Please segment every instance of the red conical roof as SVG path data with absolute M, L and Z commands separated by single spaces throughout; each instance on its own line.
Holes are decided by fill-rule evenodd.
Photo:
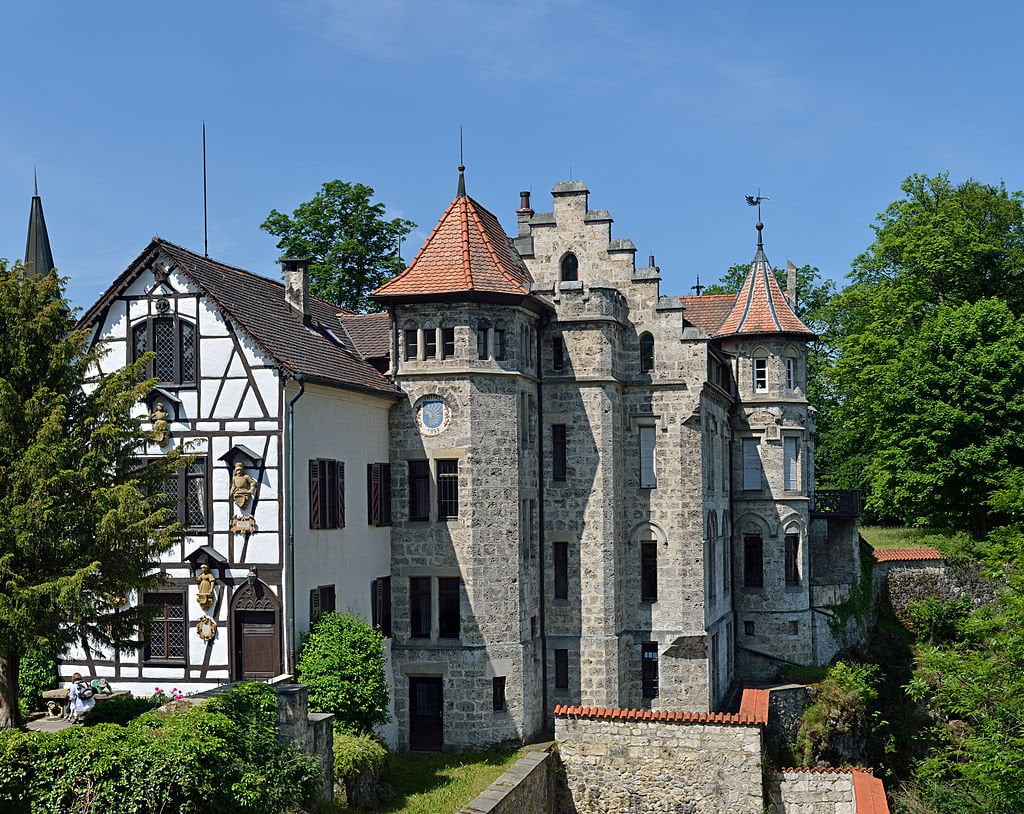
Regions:
M 737 335 L 769 334 L 773 333 L 798 334 L 811 338 L 815 335 L 798 317 L 784 295 L 763 249 L 760 237 L 762 225 L 758 223 L 758 247 L 748 275 L 732 309 L 714 335 L 719 337 Z
M 373 292 L 374 297 L 385 298 L 478 292 L 527 296 L 532 279 L 523 262 L 495 216 L 463 192 L 453 200 L 408 268 Z

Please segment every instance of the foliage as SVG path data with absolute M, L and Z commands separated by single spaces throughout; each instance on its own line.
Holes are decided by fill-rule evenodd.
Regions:
M 380 773 L 386 764 L 388 756 L 388 750 L 380 741 L 368 734 L 350 735 L 336 733 L 334 737 L 334 766 L 335 778 L 339 779 L 366 771 Z
M 860 562 L 860 574 L 858 580 L 852 585 L 846 599 L 836 604 L 827 607 L 831 613 L 827 621 L 831 634 L 838 639 L 843 637 L 851 620 L 862 626 L 867 623 L 875 602 L 874 585 L 874 560 L 871 548 L 862 542 L 857 550 Z
M 140 467 L 135 458 L 145 436 L 133 412 L 153 384 L 142 377 L 147 358 L 108 374 L 98 374 L 96 364 L 107 350 L 101 345 L 90 347 L 86 330 L 76 329 L 68 305 L 62 297 L 62 282 L 54 273 L 39 277 L 0 261 L 0 585 L 0 727 L 10 726 L 17 716 L 19 658 L 45 640 L 57 648 L 84 637 L 98 644 L 130 647 L 144 613 L 139 606 L 116 607 L 111 600 L 158 584 L 161 578 L 150 564 L 177 539 L 178 530 L 160 486 L 171 477 L 181 458 L 173 453 Z
M 44 641 L 21 655 L 19 667 L 19 703 L 21 716 L 25 717 L 31 712 L 42 708 L 42 693 L 56 687 L 58 683 L 58 674 L 56 656 L 52 647 Z
M 388 692 L 385 671 L 384 636 L 363 619 L 351 613 L 325 613 L 314 623 L 311 630 L 303 640 L 297 662 L 297 678 L 309 687 L 309 708 L 314 711 L 334 713 L 335 731 L 352 734 L 371 732 L 374 726 L 389 721 Z
M 142 697 L 129 695 L 106 698 L 96 704 L 93 708 L 85 717 L 84 722 L 86 726 L 93 726 L 109 723 L 125 725 L 142 714 L 150 711 L 165 703 L 150 697 Z
M 313 295 L 354 311 L 374 310 L 376 306 L 369 294 L 387 280 L 404 269 L 399 250 L 399 241 L 414 228 L 416 224 L 402 218 L 386 220 L 384 203 L 370 203 L 375 190 L 363 184 L 333 180 L 324 183 L 314 198 L 299 205 L 290 216 L 273 209 L 259 228 L 280 239 L 276 246 L 291 257 L 310 259 L 310 291 Z
M 849 663 L 839 660 L 829 670 L 825 678 L 815 686 L 814 701 L 803 713 L 796 740 L 797 754 L 803 765 L 811 766 L 824 759 L 834 764 L 844 762 L 841 758 L 837 761 L 834 741 L 837 735 L 851 735 L 864 738 L 872 724 L 869 718 L 869 706 L 877 697 L 878 669 L 876 665 Z
M 201 706 L 170 714 L 148 712 L 125 726 L 107 724 L 52 733 L 0 732 L 0 810 L 15 812 L 69 812 L 85 814 L 145 814 L 168 811 L 187 812 L 282 812 L 293 808 L 314 795 L 320 774 L 316 760 L 276 741 L 276 700 L 272 688 L 255 682 L 241 685 Z

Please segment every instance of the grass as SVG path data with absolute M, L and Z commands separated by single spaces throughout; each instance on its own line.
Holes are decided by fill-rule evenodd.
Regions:
M 391 755 L 383 779 L 394 788 L 396 796 L 393 802 L 373 810 L 382 814 L 452 814 L 472 800 L 526 752 L 516 747 L 497 747 L 485 751 L 429 753 L 409 752 Z M 339 814 L 352 814 L 359 810 L 340 807 L 334 810 Z
M 944 539 L 953 536 L 950 532 L 940 529 L 912 527 L 861 526 L 859 530 L 862 537 L 875 549 L 904 548 L 911 548 L 932 546 Z

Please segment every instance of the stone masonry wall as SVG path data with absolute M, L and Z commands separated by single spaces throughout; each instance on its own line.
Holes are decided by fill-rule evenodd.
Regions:
M 554 784 L 557 758 L 549 749 L 551 744 L 546 747 L 535 747 L 515 763 L 476 798 L 460 810 L 457 814 L 549 814 L 556 810 L 556 789 Z
M 677 814 L 759 814 L 763 811 L 761 760 L 761 727 L 756 725 L 667 721 L 575 718 L 556 715 L 555 733 L 575 814 L 623 814 L 627 812 L 659 812 Z
M 774 774 L 768 785 L 769 813 L 774 814 L 857 814 L 852 773 L 848 771 L 822 772 L 784 770 Z

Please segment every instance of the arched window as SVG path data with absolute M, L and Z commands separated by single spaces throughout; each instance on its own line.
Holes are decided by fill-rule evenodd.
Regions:
M 654 369 L 654 338 L 650 333 L 646 332 L 639 337 L 640 357 L 640 368 L 641 372 L 648 372 Z
M 569 252 L 561 261 L 561 281 L 574 281 L 578 280 L 578 260 L 574 253 Z
M 190 385 L 196 382 L 196 344 L 195 327 L 192 323 L 179 319 L 175 316 L 159 316 L 138 323 L 132 327 L 132 354 L 133 362 L 149 351 L 155 352 L 155 358 L 149 363 L 146 375 L 155 378 L 158 384 L 177 385 Z

